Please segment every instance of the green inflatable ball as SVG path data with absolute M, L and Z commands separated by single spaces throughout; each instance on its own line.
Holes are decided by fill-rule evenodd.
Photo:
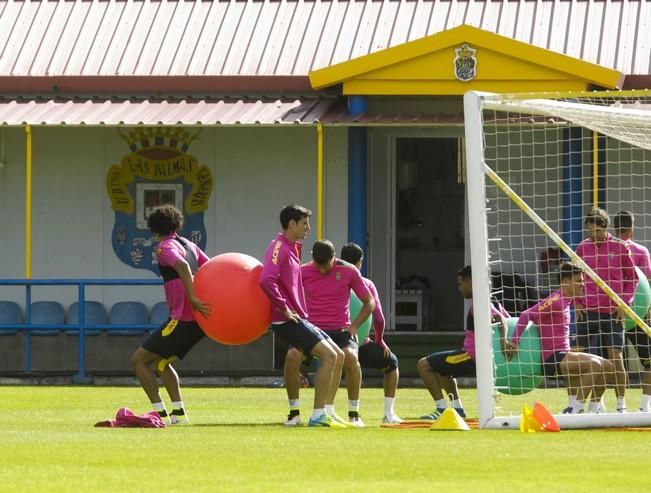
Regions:
M 631 307 L 636 314 L 643 319 L 645 320 L 651 303 L 651 288 L 645 274 L 637 267 L 635 267 L 636 273 L 638 277 L 638 283 L 631 306 Z M 636 324 L 631 318 L 626 317 L 624 323 L 625 330 L 631 330 L 635 328 Z
M 353 291 L 351 291 L 349 304 L 350 314 L 351 321 L 355 319 L 360 312 L 363 304 Z M 358 340 L 360 344 L 367 338 L 371 327 L 372 321 L 372 316 L 369 316 L 360 326 L 357 334 Z
M 518 395 L 526 393 L 538 387 L 543 382 L 541 345 L 538 329 L 534 324 L 529 324 L 522 334 L 518 347 L 518 353 L 509 360 L 507 360 L 501 350 L 500 339 L 498 324 L 492 324 L 495 372 L 495 387 L 500 393 L 511 395 Z M 518 320 L 515 316 L 507 319 L 508 334 L 507 341 L 511 338 Z

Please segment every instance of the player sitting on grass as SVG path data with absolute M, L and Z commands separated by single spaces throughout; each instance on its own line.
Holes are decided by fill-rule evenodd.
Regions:
M 172 401 L 172 411 L 169 417 L 171 424 L 188 424 L 188 418 L 182 401 L 179 378 L 170 362 L 178 358 L 182 359 L 187 353 L 204 335 L 194 317 L 193 311 L 197 311 L 206 317 L 210 315 L 210 307 L 194 294 L 193 275 L 209 258 L 198 246 L 177 234 L 183 224 L 183 214 L 171 204 L 155 208 L 148 218 L 148 228 L 161 239 L 156 251 L 160 271 L 164 282 L 164 290 L 171 318 L 148 337 L 132 356 L 131 364 L 154 409 L 166 422 L 168 415 L 160 394 L 156 375 L 151 367 L 155 367 Z
M 301 266 L 302 280 L 307 303 L 309 321 L 322 328 L 344 353 L 343 369 L 345 373 L 349 404 L 349 423 L 362 428 L 364 424 L 359 413 L 359 399 L 361 380 L 361 371 L 357 355 L 358 348 L 355 338 L 359 327 L 371 314 L 375 307 L 373 298 L 356 267 L 335 257 L 335 248 L 329 240 L 318 240 L 313 244 L 312 255 L 313 261 Z M 300 376 L 300 366 L 305 354 L 292 346 L 287 354 L 284 368 L 290 411 L 286 425 L 300 424 L 299 398 Z M 339 422 L 345 423 L 334 411 L 335 396 L 340 383 L 341 371 L 335 373 L 326 400 L 326 413 Z M 349 303 L 351 288 L 364 304 L 357 317 L 351 323 L 350 316 Z
M 588 412 L 597 412 L 604 392 L 606 375 L 614 371 L 613 363 L 601 357 L 587 353 L 570 351 L 569 327 L 570 323 L 570 304 L 576 299 L 583 296 L 584 282 L 583 272 L 577 267 L 566 262 L 561 265 L 560 274 L 560 288 L 521 314 L 516 325 L 511 341 L 516 347 L 524 330 L 529 322 L 533 322 L 538 328 L 540 334 L 544 375 L 548 377 L 560 376 L 566 381 L 571 399 L 570 405 L 562 412 L 569 414 L 575 414 L 584 412 L 584 402 L 592 390 Z M 516 353 L 517 349 L 509 348 L 505 353 L 508 358 Z
M 359 362 L 362 369 L 376 369 L 383 372 L 384 405 L 383 423 L 395 424 L 403 421 L 395 414 L 394 405 L 399 376 L 398 358 L 389 348 L 383 338 L 385 327 L 385 319 L 375 284 L 368 278 L 362 277 L 375 301 L 375 308 L 372 314 L 373 333 L 364 341 L 360 341 L 358 356 Z M 361 270 L 363 259 L 363 249 L 355 243 L 351 242 L 342 247 L 340 258 Z
M 280 222 L 283 231 L 272 240 L 266 251 L 259 284 L 272 303 L 272 329 L 274 334 L 290 345 L 301 350 L 305 354 L 318 357 L 321 363 L 316 375 L 313 413 L 308 425 L 340 428 L 345 426 L 329 417 L 325 411 L 326 400 L 333 380 L 333 375 L 340 370 L 343 359 L 343 353 L 326 333 L 307 320 L 308 313 L 303 286 L 300 264 L 302 242 L 310 231 L 309 218 L 312 212 L 301 206 L 293 204 L 284 207 L 280 213 Z M 298 382 L 300 386 L 300 373 Z
M 475 377 L 476 373 L 475 354 L 474 315 L 472 304 L 469 309 L 466 322 L 465 337 L 462 349 L 438 352 L 430 354 L 420 359 L 417 364 L 418 371 L 426 387 L 435 401 L 436 407 L 432 413 L 421 417 L 421 419 L 437 419 L 448 405 L 443 393 L 451 397 L 451 404 L 461 417 L 467 417 L 459 396 L 456 377 Z M 492 300 L 491 307 L 492 320 L 499 323 L 501 345 L 503 351 L 510 348 L 510 344 L 506 340 L 506 319 L 510 315 L 497 300 Z M 457 272 L 457 285 L 459 291 L 465 299 L 472 299 L 472 283 L 471 268 L 469 264 Z

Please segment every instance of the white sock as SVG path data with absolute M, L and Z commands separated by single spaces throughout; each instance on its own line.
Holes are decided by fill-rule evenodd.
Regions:
M 576 408 L 579 406 L 580 406 L 582 410 L 583 407 L 583 403 L 582 402 L 578 400 L 576 396 L 570 396 L 569 399 L 569 407 Z
M 460 409 L 463 408 L 462 402 L 461 401 L 459 397 L 458 399 L 454 399 L 451 404 L 452 404 L 452 407 L 456 409 Z
M 626 407 L 625 398 L 623 397 L 617 397 L 617 409 L 625 409 Z
M 648 411 L 651 404 L 651 395 L 649 394 L 643 394 L 642 396 L 641 409 L 644 411 Z
M 314 408 L 313 413 L 311 418 L 314 419 L 316 419 L 325 414 L 325 409 L 323 408 Z
M 437 409 L 444 409 L 448 407 L 447 402 L 444 398 L 442 399 L 436 400 L 436 405 Z
M 359 410 L 359 400 L 350 400 L 349 399 L 348 404 L 349 411 L 358 412 Z
M 332 417 L 336 416 L 335 415 L 334 404 L 328 405 L 327 403 L 325 406 L 325 413 Z
M 157 403 L 152 403 L 152 406 L 155 411 L 160 412 L 166 412 L 165 404 L 162 402 L 155 402 Z
M 183 401 L 173 401 L 172 404 L 172 409 L 180 409 L 178 410 L 184 409 L 184 406 Z
M 599 411 L 601 402 L 598 399 L 597 401 L 591 400 L 589 403 L 588 412 L 591 413 L 596 413 Z
M 388 417 L 390 417 L 394 415 L 394 407 L 395 397 L 385 397 L 384 402 L 384 415 Z
M 299 410 L 300 408 L 300 399 L 289 399 L 288 401 L 290 410 Z

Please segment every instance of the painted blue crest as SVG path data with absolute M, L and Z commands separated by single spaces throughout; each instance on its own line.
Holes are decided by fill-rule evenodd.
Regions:
M 213 181 L 209 168 L 200 164 L 195 157 L 186 153 L 190 143 L 198 137 L 199 133 L 192 134 L 181 128 L 156 127 L 152 128 L 137 128 L 126 134 L 118 130 L 121 137 L 127 142 L 132 153 L 123 157 L 120 164 L 111 166 L 107 176 L 107 191 L 116 217 L 111 239 L 114 252 L 121 261 L 133 268 L 149 270 L 160 276 L 155 253 L 157 242 L 155 235 L 147 228 L 147 216 L 155 206 L 169 204 L 176 206 L 184 214 L 184 227 L 179 233 L 205 250 L 207 236 L 204 221 L 204 213 L 207 208 L 212 191 Z

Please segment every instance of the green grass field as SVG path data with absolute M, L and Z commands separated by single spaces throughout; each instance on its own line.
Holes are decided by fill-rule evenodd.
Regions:
M 368 428 L 362 429 L 285 428 L 281 423 L 286 413 L 285 389 L 233 388 L 185 388 L 184 399 L 193 424 L 188 427 L 157 429 L 121 429 L 93 428 L 95 422 L 113 417 L 118 407 L 125 406 L 139 413 L 149 410 L 143 391 L 135 387 L 72 387 L 0 386 L 0 492 L 152 492 L 271 491 L 294 492 L 434 492 L 551 491 L 648 491 L 646 465 L 651 433 L 627 431 L 564 431 L 560 433 L 525 434 L 515 431 L 440 432 L 423 429 L 386 429 L 379 426 L 383 408 L 381 389 L 362 389 L 362 413 Z M 419 389 L 399 389 L 396 409 L 402 417 L 416 417 L 433 408 L 426 391 Z M 530 395 L 558 409 L 564 396 L 561 391 L 539 391 Z M 475 390 L 464 390 L 462 396 L 471 415 L 476 415 Z M 310 413 L 312 391 L 302 391 L 302 410 L 305 418 Z M 345 389 L 341 391 L 337 405 L 340 415 L 345 415 Z M 631 391 L 631 403 L 640 398 Z

